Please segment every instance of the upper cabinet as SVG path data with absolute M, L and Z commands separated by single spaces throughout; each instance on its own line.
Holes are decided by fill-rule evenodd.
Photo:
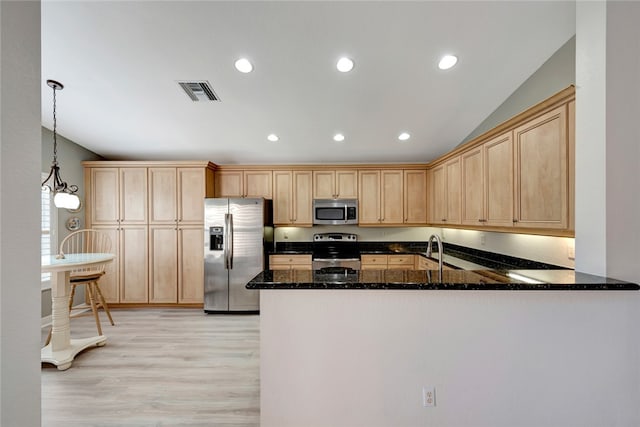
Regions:
M 568 167 L 567 106 L 563 105 L 514 129 L 515 158 L 515 215 L 513 220 L 520 227 L 567 229 L 569 220 L 568 215 Z
M 234 169 L 230 170 L 217 170 L 215 174 L 215 193 L 216 197 L 221 197 L 240 198 L 261 197 L 267 199 L 273 199 L 273 193 L 272 189 L 273 185 L 273 172 L 270 170 L 241 170 Z
M 403 176 L 404 178 L 404 224 L 423 225 L 427 224 L 427 174 L 426 170 L 404 170 Z
M 87 187 L 90 195 L 88 208 L 91 224 L 98 225 L 131 224 L 147 224 L 147 169 L 143 167 L 127 168 L 108 167 L 106 168 L 94 168 L 90 169 L 89 185 Z
M 175 167 L 150 167 L 148 171 L 149 181 L 149 224 L 174 224 L 179 225 L 200 224 L 204 222 L 203 200 L 207 195 L 207 174 L 212 172 L 203 168 Z
M 479 146 L 469 150 L 461 155 L 462 181 L 462 224 L 476 226 L 498 226 L 511 227 L 513 223 L 513 151 L 512 131 L 510 131 Z
M 432 168 L 429 174 L 429 198 L 431 207 L 429 211 L 431 218 L 429 222 L 433 224 L 451 225 L 460 224 L 461 212 L 461 163 L 459 156 L 448 160 L 444 163 Z
M 274 225 L 312 226 L 312 190 L 313 180 L 311 171 L 301 171 L 277 170 L 273 172 L 274 189 L 273 206 L 273 215 Z
M 317 170 L 313 172 L 313 197 L 316 199 L 358 199 L 358 185 L 357 170 Z
M 359 171 L 359 225 L 380 225 L 403 224 L 404 186 L 404 179 L 403 170 L 363 170 Z

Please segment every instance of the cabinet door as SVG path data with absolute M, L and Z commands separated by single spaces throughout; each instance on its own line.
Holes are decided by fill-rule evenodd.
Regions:
M 381 220 L 380 209 L 381 200 L 380 195 L 381 191 L 380 174 L 380 170 L 363 170 L 358 172 L 359 200 L 359 224 L 364 225 L 379 224 Z
M 177 263 L 178 259 L 177 250 L 177 231 L 175 225 L 171 226 L 149 226 L 149 303 L 177 303 L 177 282 L 178 268 Z
M 482 145 L 466 152 L 461 155 L 462 181 L 462 224 L 477 226 L 483 225 L 486 221 L 484 210 L 484 196 L 483 169 L 483 152 Z
M 243 196 L 248 197 L 261 197 L 267 199 L 273 199 L 272 186 L 272 171 L 263 170 L 259 171 L 255 171 L 244 171 L 244 191 Z
M 274 171 L 273 177 L 274 185 L 273 212 L 273 220 L 275 225 L 289 225 L 293 223 L 293 208 L 292 171 Z
M 427 185 L 426 170 L 404 170 L 404 223 L 409 224 L 418 224 L 423 225 L 427 223 Z
M 90 175 L 91 182 L 90 187 L 90 203 L 89 207 L 90 215 L 90 222 L 92 225 L 118 224 L 120 218 L 119 211 L 119 168 L 90 168 Z
M 337 197 L 337 194 L 335 190 L 335 171 L 313 171 L 313 188 L 314 198 L 319 199 L 332 199 Z
M 204 231 L 203 226 L 193 226 L 189 227 L 183 227 L 178 230 L 178 303 L 203 303 L 204 275 Z
M 142 226 L 129 226 L 121 227 L 119 234 L 119 260 L 120 274 L 119 278 L 120 290 L 120 303 L 148 303 L 148 270 L 147 266 L 148 252 L 147 225 Z
M 568 146 L 566 114 L 566 106 L 562 106 L 543 115 L 519 127 L 514 130 L 515 154 L 515 181 L 516 185 L 515 194 L 515 214 L 516 226 L 523 227 L 562 229 L 567 228 L 568 222 L 568 178 L 567 174 L 568 164 Z
M 148 169 L 149 189 L 149 222 L 152 224 L 170 224 L 175 225 L 177 218 L 177 207 L 176 168 L 166 167 Z
M 484 175 L 483 180 L 485 184 L 485 225 L 509 227 L 513 227 L 513 146 L 512 131 L 508 133 L 497 137 L 483 145 L 484 159 Z
M 312 202 L 313 177 L 311 171 L 293 171 L 293 223 L 298 226 L 311 226 L 313 221 Z
M 215 192 L 215 197 L 242 197 L 243 193 L 243 170 L 234 170 L 232 171 L 216 171 L 214 181 Z
M 146 224 L 148 220 L 147 211 L 147 168 L 120 168 L 120 224 Z
M 119 238 L 119 228 L 116 226 L 96 226 L 91 228 L 93 228 L 107 235 L 111 241 L 112 253 L 115 254 L 115 258 L 112 263 L 107 263 L 105 269 L 105 273 L 99 280 L 99 284 L 103 295 L 108 303 L 116 303 L 120 302 L 119 287 L 119 273 L 118 275 L 120 261 Z
M 445 164 L 446 178 L 446 224 L 459 224 L 461 219 L 461 179 L 460 156 L 454 159 L 449 161 Z
M 339 170 L 335 172 L 335 185 L 336 197 L 342 199 L 358 199 L 358 174 L 356 170 Z
M 382 170 L 381 173 L 381 222 L 385 224 L 402 224 L 404 219 L 403 204 L 404 199 L 403 182 L 403 170 Z
M 201 225 L 204 221 L 204 199 L 206 195 L 206 171 L 201 168 L 177 168 L 177 189 L 178 221 L 179 225 Z
M 434 168 L 431 172 L 430 194 L 432 195 L 431 211 L 433 215 L 431 222 L 435 224 L 446 224 L 447 210 L 446 177 L 444 164 Z

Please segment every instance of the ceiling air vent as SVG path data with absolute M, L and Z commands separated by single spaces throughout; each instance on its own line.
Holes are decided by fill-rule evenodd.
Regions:
M 194 102 L 207 101 L 220 101 L 219 97 L 215 94 L 208 81 L 179 81 L 178 83 L 186 93 Z

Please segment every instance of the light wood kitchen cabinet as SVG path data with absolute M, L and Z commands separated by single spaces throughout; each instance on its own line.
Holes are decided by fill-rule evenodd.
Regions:
M 461 216 L 461 178 L 460 157 L 455 157 L 436 167 L 430 171 L 430 185 L 429 183 L 431 207 L 430 211 L 431 215 L 431 223 L 444 225 L 453 224 L 459 224 Z
M 403 197 L 404 193 L 403 170 L 361 170 L 358 175 L 359 177 L 359 225 L 368 225 L 403 224 Z
M 241 198 L 260 197 L 267 199 L 273 199 L 273 172 L 270 170 L 220 170 L 215 172 L 215 193 L 216 197 L 228 197 L 232 198 L 237 197 Z
M 427 174 L 426 170 L 404 170 L 404 224 L 425 225 L 427 222 Z
M 507 132 L 461 155 L 462 181 L 462 224 L 477 226 L 498 226 L 511 227 L 513 214 L 513 153 L 512 132 Z
M 152 225 L 149 228 L 149 275 L 151 279 L 149 283 L 149 303 L 175 303 L 177 302 L 178 256 L 177 227 L 174 225 L 169 226 Z
M 318 171 L 313 171 L 313 184 L 314 198 L 319 199 L 358 199 L 358 179 L 356 170 L 320 170 Z
M 147 168 L 125 168 L 109 167 L 107 168 L 92 168 L 90 174 L 90 185 L 86 187 L 89 197 L 87 201 L 87 209 L 90 223 L 94 225 L 137 224 L 147 224 Z
M 313 178 L 312 171 L 295 171 L 277 170 L 273 172 L 274 190 L 273 207 L 274 225 L 283 225 L 312 226 L 312 194 Z
M 567 108 L 565 104 L 514 129 L 515 197 L 515 214 L 513 219 L 517 227 L 564 229 L 568 227 L 568 163 Z
M 147 303 L 149 294 L 148 289 L 148 247 L 147 243 L 148 225 L 128 225 L 126 226 L 121 226 L 119 232 L 117 255 L 119 259 L 119 281 L 120 303 Z
M 87 227 L 93 227 L 106 233 L 111 237 L 116 258 L 101 281 L 101 287 L 107 289 L 107 302 L 125 304 L 203 304 L 203 280 L 204 262 L 202 254 L 204 218 L 204 197 L 213 197 L 213 165 L 207 162 L 99 162 L 84 162 L 87 193 L 88 219 L 98 219 L 97 225 L 88 221 Z M 108 219 L 103 208 L 109 199 L 116 207 L 110 211 L 111 216 L 117 212 L 116 219 Z
M 413 270 L 415 263 L 415 255 L 388 255 L 387 264 L 387 269 L 392 270 Z
M 183 226 L 178 229 L 178 304 L 202 304 L 204 295 L 204 283 L 203 279 L 204 275 L 203 246 L 203 226 Z
M 387 268 L 388 259 L 388 255 L 380 254 L 362 254 L 361 257 L 361 270 L 383 270 Z
M 312 270 L 312 256 L 307 254 L 295 255 L 269 255 L 269 266 L 270 270 Z

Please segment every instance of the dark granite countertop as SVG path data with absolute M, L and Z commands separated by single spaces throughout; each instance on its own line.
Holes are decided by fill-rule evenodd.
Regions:
M 318 271 L 307 271 L 295 270 L 273 271 L 269 270 L 261 272 L 245 286 L 249 289 L 368 289 L 393 290 L 513 290 L 517 291 L 556 290 L 586 291 L 593 290 L 640 290 L 637 284 L 577 272 L 567 269 L 555 270 L 445 270 L 440 278 L 437 270 L 420 271 L 408 270 L 368 270 L 334 273 L 329 274 Z

